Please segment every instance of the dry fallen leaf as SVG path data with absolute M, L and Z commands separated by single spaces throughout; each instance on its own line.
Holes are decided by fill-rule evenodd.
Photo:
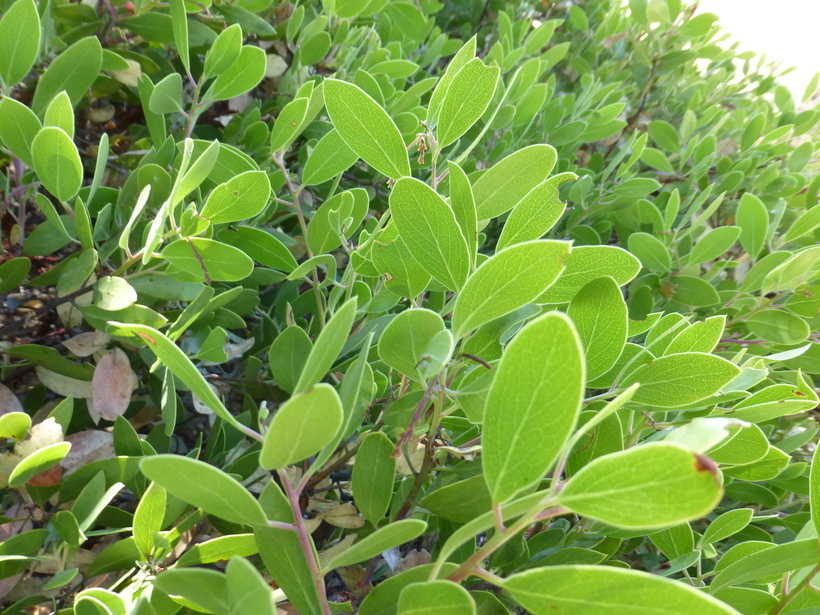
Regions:
M 0 416 L 12 412 L 23 412 L 23 408 L 20 402 L 11 390 L 4 385 L 0 384 Z
M 70 451 L 59 464 L 65 469 L 67 474 L 79 467 L 97 460 L 111 458 L 115 456 L 114 442 L 112 433 L 101 430 L 87 430 L 69 435 L 64 439 L 72 444 Z
M 356 540 L 355 535 L 348 535 L 332 547 L 323 551 L 319 552 L 319 561 L 322 567 L 322 568 L 336 556 L 350 548 Z
M 346 503 L 328 510 L 323 513 L 323 520 L 327 523 L 336 527 L 351 529 L 360 528 L 365 524 L 365 520 L 359 515 L 355 507 L 351 503 Z
M 73 354 L 78 357 L 87 357 L 104 348 L 110 342 L 111 338 L 105 333 L 101 331 L 93 331 L 79 334 L 69 339 L 63 341 L 64 346 Z
M 132 370 L 127 356 L 120 348 L 115 348 L 104 355 L 96 367 L 92 381 L 92 396 L 95 411 L 104 418 L 111 421 L 124 414 L 130 402 L 133 383 Z
M 400 559 L 396 567 L 395 571 L 397 574 L 405 571 L 417 566 L 429 564 L 431 561 L 431 556 L 429 552 L 423 549 L 410 551 L 405 557 Z

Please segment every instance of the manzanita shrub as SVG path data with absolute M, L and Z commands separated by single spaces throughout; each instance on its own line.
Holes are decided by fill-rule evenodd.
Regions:
M 328 613 L 465 615 L 470 613 L 730 615 L 816 613 L 820 607 L 820 470 L 812 467 L 820 370 L 820 179 L 815 151 L 818 110 L 793 98 L 764 59 L 726 46 L 715 17 L 674 0 L 509 3 L 496 0 L 154 1 L 0 0 L 0 187 L 3 191 L 1 290 L 5 295 L 2 356 L 0 584 L 8 613 L 47 612 L 120 615 Z

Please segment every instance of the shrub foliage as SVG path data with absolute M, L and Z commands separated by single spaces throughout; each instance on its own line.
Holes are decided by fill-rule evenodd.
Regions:
M 811 613 L 820 608 L 813 581 L 820 568 L 818 470 L 812 468 L 820 355 L 820 214 L 814 128 L 820 113 L 808 104 L 818 80 L 796 101 L 764 59 L 727 45 L 714 16 L 672 0 L 507 3 L 496 0 L 152 1 L 0 0 L 0 189 L 4 190 L 0 290 L 5 296 L 0 396 L 2 510 L 0 574 L 8 614 L 35 607 L 84 614 L 277 613 L 277 604 L 302 614 L 359 613 L 714 614 Z

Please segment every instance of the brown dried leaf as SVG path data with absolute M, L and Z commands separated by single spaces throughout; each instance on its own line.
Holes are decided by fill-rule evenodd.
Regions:
M 133 373 L 127 356 L 120 348 L 115 348 L 104 355 L 96 367 L 92 381 L 92 397 L 95 411 L 107 420 L 112 421 L 125 413 L 130 402 L 133 385 Z
M 417 566 L 429 564 L 431 561 L 431 556 L 429 552 L 423 549 L 410 551 L 405 557 L 402 557 L 395 569 L 395 573 L 398 574 Z
M 20 402 L 11 390 L 4 385 L 0 384 L 0 415 L 2 415 L 13 412 L 23 412 L 23 408 Z
M 63 341 L 63 345 L 73 354 L 78 357 L 87 357 L 104 348 L 110 342 L 111 338 L 105 333 L 101 331 L 93 331 L 79 334 L 69 339 Z
M 319 552 L 319 561 L 322 567 L 322 568 L 336 556 L 350 548 L 356 540 L 356 536 L 352 535 L 348 535 L 332 547 L 323 551 Z
M 112 433 L 101 430 L 88 430 L 69 435 L 64 439 L 72 444 L 70 451 L 59 464 L 65 469 L 67 474 L 79 467 L 97 460 L 111 458 L 115 456 L 114 442 Z
M 365 522 L 364 518 L 359 515 L 355 507 L 349 503 L 345 503 L 323 513 L 323 520 L 327 523 L 336 527 L 348 529 L 355 529 L 364 526 Z

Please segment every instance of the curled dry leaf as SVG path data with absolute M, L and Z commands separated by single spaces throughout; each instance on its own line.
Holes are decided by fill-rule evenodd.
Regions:
M 23 408 L 20 402 L 11 390 L 4 385 L 0 384 L 0 415 L 2 415 L 13 412 L 23 412 Z
M 78 357 L 87 357 L 104 348 L 109 343 L 111 338 L 105 333 L 101 331 L 93 331 L 79 334 L 67 340 L 63 341 L 64 346 L 73 354 Z
M 352 546 L 356 539 L 355 535 L 346 535 L 343 539 L 333 546 L 328 549 L 319 552 L 319 561 L 323 568 L 326 563 L 330 562 L 335 556 L 345 551 Z
M 104 418 L 111 421 L 124 414 L 130 402 L 133 385 L 133 373 L 127 356 L 120 348 L 115 348 L 104 355 L 96 367 L 92 381 L 92 397 L 95 411 Z

